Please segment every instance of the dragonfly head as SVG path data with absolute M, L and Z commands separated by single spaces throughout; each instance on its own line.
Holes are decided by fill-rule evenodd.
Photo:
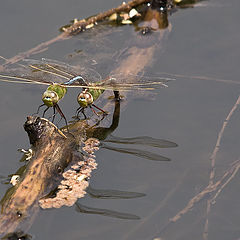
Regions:
M 94 100 L 93 101 L 93 96 L 88 92 L 85 91 L 81 92 L 78 96 L 77 100 L 80 106 L 84 108 L 85 108 L 92 104 Z
M 59 97 L 56 92 L 47 90 L 47 91 L 44 92 L 42 96 L 42 100 L 47 107 L 52 107 L 59 102 Z

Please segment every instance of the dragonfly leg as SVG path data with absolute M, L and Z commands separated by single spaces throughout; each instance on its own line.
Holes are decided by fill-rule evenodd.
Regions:
M 78 107 L 75 113 L 75 114 L 77 117 L 80 111 L 81 113 L 82 107 L 81 106 L 79 107 Z
M 87 119 L 87 117 L 84 111 L 84 107 L 82 110 L 82 114 L 83 113 L 85 119 Z
M 36 113 L 32 114 L 34 115 L 38 115 L 41 107 L 45 106 L 45 104 L 43 104 L 39 106 Z
M 47 107 L 44 111 L 42 117 L 44 118 L 45 117 L 45 113 L 48 111 L 49 107 Z
M 61 110 L 58 104 L 55 104 L 54 109 L 55 107 L 58 113 L 59 113 L 62 118 L 64 118 L 66 125 L 67 130 L 69 133 L 69 130 L 67 120 L 65 116 Z
M 114 91 L 115 100 L 120 101 L 121 99 L 121 97 L 119 91 Z
M 109 114 L 94 104 L 92 104 L 92 106 L 103 112 L 106 116 L 107 115 Z M 91 107 L 91 109 L 92 109 L 92 108 Z M 98 115 L 98 114 L 97 113 L 97 115 Z
M 90 108 L 93 112 L 94 113 L 99 117 L 98 113 L 91 107 L 93 106 L 90 106 Z
M 54 105 L 53 110 L 52 122 L 54 122 L 56 114 L 56 109 Z
M 80 115 L 81 112 L 83 114 L 85 119 L 87 118 L 84 112 L 84 108 L 83 107 L 79 107 L 76 111 L 76 116 L 79 120 L 80 119 L 79 115 Z

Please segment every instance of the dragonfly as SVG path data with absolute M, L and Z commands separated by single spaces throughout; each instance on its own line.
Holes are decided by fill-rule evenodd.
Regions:
M 24 74 L 18 75 L 0 74 L 0 81 L 14 83 L 32 84 L 49 85 L 42 95 L 43 104 L 38 107 L 37 114 L 42 106 L 47 106 L 46 107 L 43 113 L 43 117 L 49 108 L 53 108 L 53 122 L 57 111 L 67 124 L 67 120 L 58 103 L 66 95 L 68 88 L 82 88 L 82 91 L 78 94 L 77 99 L 79 106 L 77 110 L 77 117 L 80 113 L 84 113 L 84 109 L 91 108 L 93 112 L 97 114 L 93 107 L 94 107 L 106 114 L 106 112 L 93 103 L 102 95 L 105 90 L 113 90 L 116 98 L 119 98 L 119 90 L 127 91 L 138 90 L 153 90 L 160 87 L 167 87 L 166 83 L 169 81 L 175 79 L 169 78 L 153 77 L 155 78 L 141 76 L 130 74 L 126 75 L 120 74 L 112 75 L 103 80 L 102 80 L 101 75 L 91 68 L 80 68 L 78 73 L 76 72 L 77 68 L 68 64 L 60 62 L 55 60 L 43 59 L 41 61 L 37 60 L 28 60 L 24 60 L 29 64 L 26 66 L 21 64 Z M 30 70 L 30 74 L 26 75 L 26 69 Z M 140 81 L 135 81 L 137 77 Z

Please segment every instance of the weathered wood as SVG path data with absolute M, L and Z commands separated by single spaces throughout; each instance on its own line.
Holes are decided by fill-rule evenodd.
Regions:
M 73 157 L 73 147 L 77 145 L 77 140 L 80 140 L 83 136 L 85 124 L 84 121 L 78 131 L 79 135 L 75 135 L 76 139 L 71 135 L 69 133 L 67 138 L 61 135 L 55 127 L 47 120 L 33 117 L 29 117 L 25 124 L 25 128 L 28 133 L 30 141 L 32 144 L 34 154 L 18 184 L 12 188 L 10 197 L 9 195 L 2 204 L 0 228 L 0 236 L 4 233 L 12 232 L 19 228 L 21 222 L 30 221 L 32 214 L 37 212 L 39 199 L 48 193 L 49 189 L 55 188 L 57 183 L 64 169 Z
M 128 11 L 129 11 L 133 8 L 141 4 L 150 2 L 150 0 L 134 0 L 130 1 L 128 3 L 124 2 L 119 6 L 115 8 L 110 9 L 104 12 L 91 17 L 87 19 L 83 19 L 78 21 L 77 20 L 71 25 L 70 26 L 63 29 L 64 32 L 70 34 L 70 35 L 75 34 L 77 34 L 82 31 L 86 29 L 86 27 L 91 25 L 92 24 L 96 25 L 100 21 L 102 21 L 111 16 L 112 14 L 117 13 Z

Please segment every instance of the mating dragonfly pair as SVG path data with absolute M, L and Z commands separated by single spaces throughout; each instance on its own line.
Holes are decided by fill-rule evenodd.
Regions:
M 76 110 L 77 118 L 81 112 L 86 117 L 84 110 L 89 107 L 93 112 L 97 114 L 93 107 L 103 112 L 103 114 L 108 114 L 93 103 L 95 102 L 105 90 L 114 90 L 115 98 L 119 98 L 119 91 L 140 90 L 153 90 L 160 87 L 167 87 L 166 82 L 174 79 L 157 77 L 152 78 L 148 77 L 138 76 L 130 74 L 126 75 L 122 74 L 118 74 L 107 77 L 105 80 L 101 80 L 101 76 L 97 72 L 92 69 L 81 68 L 77 74 L 76 72 L 76 68 L 67 64 L 53 60 L 42 59 L 42 61 L 34 60 L 25 60 L 28 64 L 27 66 L 21 65 L 25 73 L 19 76 L 6 74 L 0 74 L 0 81 L 4 82 L 48 85 L 47 90 L 43 93 L 42 98 L 43 104 L 39 106 L 38 111 L 43 106 L 47 106 L 43 113 L 43 117 L 48 109 L 52 107 L 54 112 L 52 122 L 55 119 L 56 111 L 60 114 L 61 118 L 64 118 L 67 126 L 67 120 L 58 104 L 60 100 L 64 97 L 67 92 L 67 89 L 73 87 L 80 87 L 82 90 L 77 97 L 77 101 L 80 107 Z M 26 70 L 30 70 L 30 74 L 26 75 Z M 48 80 L 54 77 L 54 81 Z

